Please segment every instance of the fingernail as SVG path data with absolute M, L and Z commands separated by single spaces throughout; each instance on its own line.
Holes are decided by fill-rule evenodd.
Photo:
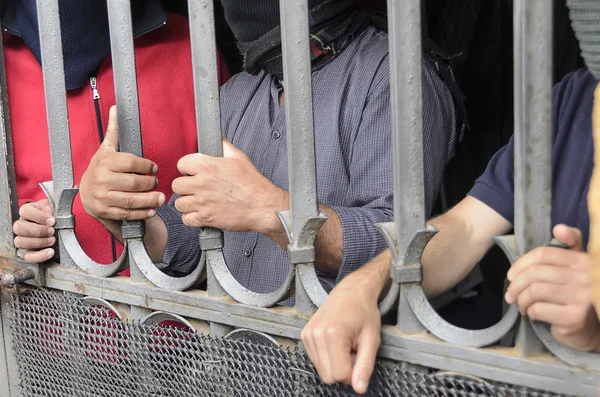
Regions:
M 366 390 L 368 386 L 368 382 L 364 380 L 358 380 L 357 385 L 360 389 Z
M 507 274 L 507 279 L 510 281 L 512 281 L 512 272 L 509 270 Z
M 46 225 L 49 226 L 53 226 L 55 223 L 55 219 L 51 217 L 46 219 Z
M 154 164 L 152 169 L 152 173 L 157 173 L 158 169 L 158 168 L 157 164 Z
M 512 304 L 512 296 L 507 292 L 504 297 L 507 303 Z
M 47 230 L 47 236 L 54 236 L 55 231 L 54 228 L 50 227 Z
M 156 215 L 156 211 L 153 209 L 151 210 L 149 210 L 148 213 L 148 217 L 150 218 L 155 216 Z
M 164 194 L 160 194 L 159 197 L 158 201 L 159 205 L 160 206 L 161 206 L 165 203 L 166 199 L 166 196 Z
M 47 239 L 47 243 L 50 244 L 50 245 L 55 243 L 55 237 L 50 237 Z
M 52 258 L 50 257 L 54 256 L 54 250 L 52 249 L 50 249 L 46 251 L 46 255 L 48 258 Z

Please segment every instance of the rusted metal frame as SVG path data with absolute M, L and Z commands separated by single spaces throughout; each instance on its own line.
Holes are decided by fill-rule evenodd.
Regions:
M 534 358 L 523 358 L 515 348 L 496 347 L 475 349 L 444 342 L 432 337 L 420 335 L 412 336 L 400 333 L 397 328 L 385 326 L 382 335 L 382 345 L 379 356 L 429 367 L 460 372 L 490 380 L 538 388 L 549 391 L 587 395 L 595 395 L 600 373 L 570 366 L 548 354 Z M 242 305 L 230 300 L 210 297 L 205 291 L 167 291 L 148 284 L 134 284 L 124 277 L 102 278 L 76 271 L 64 270 L 57 266 L 46 268 L 47 283 L 50 288 L 75 292 L 129 305 L 136 305 L 167 312 L 188 318 L 223 324 L 233 327 L 250 329 L 254 331 L 287 338 L 298 339 L 301 331 L 308 320 L 292 308 L 266 309 Z
M 394 159 L 394 199 L 395 223 L 377 224 L 378 228 L 385 238 L 392 253 L 391 276 L 394 282 L 390 291 L 380 305 L 380 312 L 385 313 L 393 306 L 400 289 L 400 298 L 398 310 L 398 326 L 401 332 L 408 334 L 420 333 L 426 330 L 445 341 L 465 346 L 478 347 L 490 345 L 501 339 L 514 325 L 518 317 L 518 309 L 514 304 L 498 323 L 484 330 L 468 330 L 457 327 L 443 320 L 432 307 L 423 290 L 421 256 L 426 246 L 438 230 L 433 227 L 425 227 L 424 163 L 423 152 L 422 96 L 421 0 L 388 0 L 390 55 L 390 77 L 392 120 L 392 140 Z M 406 101 L 407 95 L 412 100 Z
M 110 276 L 122 268 L 125 257 L 124 254 L 111 265 L 101 265 L 92 260 L 83 250 L 77 240 L 75 233 L 75 218 L 72 213 L 73 201 L 79 189 L 73 186 L 73 174 L 64 69 L 58 0 L 37 0 L 37 15 L 39 21 L 44 21 L 39 28 L 45 96 L 53 180 L 40 185 L 52 203 L 54 216 L 56 220 L 55 229 L 57 233 L 61 261 L 61 265 L 66 268 L 74 268 L 78 267 L 89 273 L 101 276 Z

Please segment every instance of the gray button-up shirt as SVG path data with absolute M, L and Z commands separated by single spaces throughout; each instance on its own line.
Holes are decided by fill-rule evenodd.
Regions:
M 393 198 L 388 41 L 387 33 L 369 27 L 338 57 L 321 69 L 313 73 L 314 116 L 318 201 L 337 212 L 343 228 L 343 260 L 337 278 L 318 271 L 323 284 L 328 289 L 343 277 L 367 262 L 387 246 L 375 228 L 374 223 L 393 221 Z M 221 88 L 222 129 L 226 138 L 246 154 L 261 173 L 279 187 L 288 190 L 288 178 L 285 110 L 279 106 L 279 83 L 264 72 L 256 76 L 240 72 Z M 423 76 L 426 203 L 430 212 L 437 195 L 455 131 L 454 106 L 449 92 L 432 68 L 425 66 Z M 268 237 L 254 232 L 224 232 L 224 256 L 231 272 L 241 284 L 250 289 L 262 293 L 274 291 L 284 280 L 288 265 L 287 253 Z M 158 213 L 165 222 L 168 232 L 168 242 L 162 267 L 166 272 L 189 273 L 199 262 L 198 230 L 185 226 L 171 199 L 170 204 L 159 209 Z

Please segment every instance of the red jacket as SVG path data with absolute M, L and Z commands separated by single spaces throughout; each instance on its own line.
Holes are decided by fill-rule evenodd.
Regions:
M 179 158 L 197 150 L 189 26 L 187 18 L 170 13 L 167 25 L 135 39 L 135 49 L 144 155 L 158 164 L 159 191 L 164 192 L 168 198 L 172 195 L 171 182 L 179 175 L 176 165 Z M 27 202 L 46 198 L 38 184 L 52 179 L 47 124 L 45 108 L 42 69 L 22 39 L 5 33 L 3 37 L 5 53 L 10 114 L 11 118 L 19 206 Z M 67 93 L 74 177 L 76 186 L 100 144 L 100 137 L 91 85 L 87 85 Z M 102 263 L 112 263 L 111 236 L 98 221 L 86 214 L 78 196 L 73 207 L 76 218 L 76 233 L 83 248 L 93 259 Z M 103 130 L 107 125 L 109 109 L 115 103 L 114 85 L 110 56 L 102 64 L 97 74 L 97 89 L 100 96 L 99 104 Z M 219 81 L 223 83 L 230 77 L 225 64 L 219 52 Z

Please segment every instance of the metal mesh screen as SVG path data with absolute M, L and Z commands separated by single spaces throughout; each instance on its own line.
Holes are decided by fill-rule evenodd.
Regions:
M 13 295 L 10 301 L 13 344 L 17 357 L 23 394 L 27 396 L 80 396 L 84 397 L 161 396 L 193 397 L 200 396 L 355 396 L 350 388 L 338 385 L 329 386 L 322 383 L 307 357 L 297 351 L 247 341 L 213 338 L 177 328 L 152 326 L 123 322 L 105 307 L 89 307 L 76 295 L 34 289 L 28 295 Z M 418 372 L 404 368 L 400 363 L 379 361 L 368 394 L 369 396 L 557 396 L 552 394 L 519 387 L 498 384 L 436 371 L 432 369 Z

